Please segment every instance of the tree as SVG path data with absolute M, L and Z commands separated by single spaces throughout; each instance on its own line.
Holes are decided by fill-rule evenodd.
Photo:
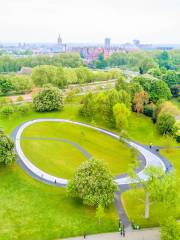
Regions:
M 113 110 L 113 114 L 115 119 L 116 125 L 117 128 L 122 130 L 123 128 L 127 127 L 128 123 L 128 118 L 130 115 L 130 111 L 126 106 L 124 103 L 116 103 L 118 104 L 114 105 Z
M 9 82 L 11 81 L 3 77 L 0 77 L 0 94 L 4 94 L 3 95 L 8 93 L 9 92 L 13 90 L 13 86 L 11 82 Z
M 172 217 L 168 217 L 164 223 L 162 224 L 161 229 L 161 240 L 179 240 L 180 238 L 180 224 Z
M 114 181 L 109 169 L 106 164 L 102 161 L 94 159 L 88 159 L 86 162 L 82 163 L 78 170 L 76 172 L 72 180 L 69 181 L 67 190 L 70 196 L 75 197 L 81 198 L 84 204 L 97 207 L 99 205 L 100 205 L 104 207 L 108 207 L 114 200 L 114 194 L 117 189 L 117 186 Z
M 155 61 L 151 58 L 145 58 L 143 59 L 142 59 L 139 66 L 140 72 L 142 74 L 147 73 L 149 69 L 156 68 L 158 66 Z
M 143 113 L 144 111 L 144 107 L 149 101 L 149 97 L 147 92 L 143 91 L 136 93 L 133 100 L 135 112 L 136 111 L 139 113 Z
M 115 86 L 116 90 L 119 90 L 117 91 L 122 90 L 126 90 L 127 88 L 127 83 L 126 78 L 122 75 L 120 76 L 119 76 L 116 82 Z
M 180 181 L 174 173 L 174 172 L 166 174 L 161 168 L 150 166 L 145 169 L 146 180 L 144 180 L 140 179 L 138 175 L 134 174 L 132 174 L 132 178 L 136 180 L 136 183 L 132 186 L 136 187 L 140 185 L 142 186 L 145 193 L 145 219 L 149 218 L 150 201 L 153 202 L 157 202 L 161 203 L 163 207 L 167 209 L 171 207 L 175 207 L 178 206 L 180 199 L 179 185 Z
M 177 75 L 176 71 L 172 70 L 168 70 L 164 75 L 163 73 L 162 80 L 164 80 L 170 88 L 171 86 L 176 85 L 180 83 L 180 80 L 178 74 Z
M 83 97 L 82 101 L 82 105 L 79 110 L 80 115 L 81 115 L 88 118 L 93 119 L 95 115 L 96 111 L 96 108 L 94 95 L 91 92 L 87 94 Z
M 163 114 L 159 114 L 157 121 L 157 126 L 159 130 L 159 131 L 162 135 L 170 133 L 168 134 L 174 134 L 174 126 L 176 121 L 174 116 L 168 113 L 161 113 Z
M 169 55 L 167 51 L 163 51 L 157 58 L 158 63 L 160 67 L 163 67 L 169 69 L 170 65 L 170 59 Z
M 33 98 L 33 104 L 36 111 L 41 112 L 58 110 L 62 110 L 62 109 L 64 105 L 63 100 L 63 96 L 61 90 L 49 84 L 46 85 L 45 84 L 41 91 Z
M 103 53 L 99 53 L 98 58 L 97 62 L 96 60 L 95 63 L 95 67 L 100 69 L 104 69 L 107 65 L 107 63 L 104 58 L 104 54 Z
M 31 91 L 32 89 L 33 84 L 32 83 L 32 79 L 28 76 L 16 75 L 10 78 L 10 79 L 13 86 L 13 90 L 14 89 L 16 93 L 21 94 Z
M 139 83 L 143 88 L 149 95 L 150 99 L 151 100 L 156 103 L 159 99 L 165 99 L 167 100 L 171 98 L 171 92 L 167 84 L 162 80 L 151 77 L 141 76 L 137 77 L 136 76 L 133 80 L 133 82 Z
M 0 130 L 0 163 L 5 165 L 9 165 L 10 164 L 15 160 L 14 145 L 14 144 L 11 139 L 7 136 L 6 136 L 2 130 Z

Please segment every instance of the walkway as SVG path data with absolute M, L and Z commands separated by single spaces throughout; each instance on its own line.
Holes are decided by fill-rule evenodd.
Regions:
M 144 157 L 146 161 L 146 165 L 145 168 L 148 166 L 162 167 L 162 168 L 165 172 L 167 168 L 166 164 L 160 156 L 158 156 L 154 153 L 145 147 L 137 143 L 119 137 L 118 135 L 106 130 L 92 126 L 88 124 L 73 121 L 64 119 L 54 119 L 48 118 L 50 119 L 38 119 L 26 122 L 21 125 L 13 132 L 12 137 L 14 138 L 16 151 L 19 157 L 19 162 L 20 160 L 21 164 L 25 165 L 25 168 L 35 175 L 40 179 L 44 180 L 48 183 L 56 185 L 64 186 L 67 185 L 68 181 L 67 179 L 59 178 L 53 176 L 48 174 L 40 169 L 33 165 L 30 161 L 24 154 L 21 148 L 20 143 L 22 134 L 24 130 L 24 129 L 33 124 L 41 122 L 62 122 L 69 123 L 86 127 L 93 129 L 110 136 L 118 140 L 122 140 L 131 147 L 132 147 L 139 151 Z M 123 175 L 116 178 L 115 181 L 119 186 L 126 185 L 132 183 L 132 179 L 130 177 L 126 176 Z M 143 168 L 138 174 L 139 178 L 142 180 L 148 180 Z
M 157 229 L 149 229 L 137 231 L 131 231 L 127 232 L 125 237 L 119 235 L 121 234 L 117 232 L 113 233 L 100 234 L 94 235 L 90 235 L 85 238 L 87 240 L 123 240 L 160 240 L 160 234 L 159 229 L 155 228 Z M 81 237 L 69 238 L 63 240 L 82 240 L 84 239 L 81 235 Z

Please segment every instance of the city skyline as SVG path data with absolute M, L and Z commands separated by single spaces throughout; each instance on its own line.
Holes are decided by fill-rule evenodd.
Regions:
M 119 43 L 132 42 L 133 39 L 140 39 L 143 43 L 164 44 L 180 44 L 180 34 L 177 30 L 179 26 L 179 20 L 180 2 L 177 0 L 167 1 L 169 0 L 152 0 L 152 2 L 140 0 L 135 1 L 129 0 L 124 1 L 120 0 L 111 0 L 87 1 L 79 0 L 75 1 L 71 0 L 43 0 L 34 0 L 30 1 L 18 0 L 7 0 L 1 4 L 3 10 L 0 17 L 0 23 L 1 35 L 0 42 L 55 42 L 60 32 L 63 42 L 72 43 L 102 43 L 106 37 L 110 37 L 113 44 Z

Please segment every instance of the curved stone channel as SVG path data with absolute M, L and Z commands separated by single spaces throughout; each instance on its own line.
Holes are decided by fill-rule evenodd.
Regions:
M 37 119 L 23 123 L 18 127 L 15 130 L 12 134 L 13 139 L 14 137 L 16 151 L 19 158 L 17 161 L 25 171 L 33 177 L 39 180 L 49 184 L 57 185 L 62 186 L 66 186 L 69 180 L 65 179 L 56 177 L 49 174 L 36 167 L 36 166 L 32 164 L 22 151 L 20 143 L 22 134 L 24 130 L 24 129 L 33 124 L 43 122 L 53 122 L 68 123 L 78 125 L 89 128 L 93 129 L 114 138 L 118 140 L 122 140 L 123 141 L 131 147 L 135 148 L 138 151 L 144 156 L 146 163 L 144 169 L 142 170 L 137 173 L 140 179 L 146 182 L 147 178 L 147 177 L 144 171 L 145 168 L 149 166 L 160 167 L 165 171 L 167 170 L 166 162 L 164 162 L 160 156 L 158 156 L 151 151 L 146 148 L 146 147 L 132 141 L 122 138 L 121 139 L 118 135 L 104 129 L 95 127 L 91 125 L 79 122 L 69 120 L 65 119 L 58 119 L 49 118 L 45 119 Z M 117 177 L 114 181 L 120 186 L 124 186 L 128 184 L 132 183 L 132 179 L 130 177 L 122 175 L 122 176 Z

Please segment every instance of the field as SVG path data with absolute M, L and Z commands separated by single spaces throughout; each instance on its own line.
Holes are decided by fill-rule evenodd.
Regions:
M 127 172 L 129 165 L 135 161 L 136 157 L 135 152 L 123 143 L 112 138 L 95 130 L 80 126 L 68 123 L 43 122 L 34 124 L 25 129 L 22 136 L 26 139 L 24 141 L 22 137 L 21 143 L 23 151 L 28 158 L 38 167 L 49 173 L 54 174 L 59 177 L 68 178 L 72 177 L 74 172 L 80 164 L 80 163 L 86 159 L 86 158 L 78 149 L 71 145 L 67 143 L 57 142 L 45 140 L 37 140 L 36 139 L 30 140 L 25 138 L 30 137 L 45 137 L 61 139 L 65 139 L 75 143 L 82 147 L 87 152 L 94 158 L 104 160 L 108 165 L 113 175 L 118 175 Z
M 0 212 L 0 222 L 1 228 L 0 235 L 0 239 L 5 240 L 20 239 L 35 240 L 47 240 L 70 236 L 81 235 L 84 231 L 89 234 L 92 233 L 117 231 L 117 213 L 113 205 L 107 210 L 105 219 L 99 226 L 95 217 L 95 210 L 90 208 L 85 207 L 79 202 L 67 197 L 65 189 L 61 189 L 46 185 L 35 180 L 29 177 L 15 162 L 12 167 L 1 167 L 0 172 L 1 179 L 0 186 L 1 197 L 0 200 L 1 207 Z M 78 143 L 88 152 L 92 155 L 98 158 L 102 158 L 109 163 L 111 169 L 115 175 L 127 170 L 127 166 L 132 160 L 132 152 L 123 144 L 97 132 L 92 134 L 86 129 L 83 134 L 77 129 L 78 130 L 68 131 L 68 139 Z M 72 176 L 75 167 L 85 160 L 83 155 L 79 151 L 68 144 L 57 142 L 44 141 L 42 145 L 40 140 L 35 142 L 32 140 L 22 140 L 24 150 L 28 152 L 27 141 L 31 150 L 36 154 L 44 150 L 48 146 L 52 151 L 48 154 L 54 158 L 55 166 L 62 171 L 63 161 L 69 161 L 69 165 L 65 173 L 61 172 L 62 176 Z M 169 145 L 175 145 L 175 141 L 167 139 L 159 135 L 155 126 L 148 117 L 138 114 L 132 113 L 128 128 L 126 129 L 128 137 L 146 144 L 150 142 L 154 144 L 161 145 L 165 143 Z M 67 104 L 62 112 L 42 113 L 36 113 L 32 111 L 26 115 L 14 115 L 8 119 L 0 118 L 0 127 L 9 135 L 18 125 L 29 120 L 40 118 L 65 118 L 89 123 L 88 119 L 79 118 L 78 111 L 79 104 Z M 135 201 L 132 194 L 127 191 L 124 201 L 129 217 L 133 216 L 137 221 L 143 214 L 143 203 Z M 44 136 L 67 138 L 67 131 L 62 126 L 60 131 L 58 131 L 59 125 L 53 127 L 53 131 L 45 131 Z M 59 170 L 56 173 L 52 162 L 50 163 L 44 160 L 43 156 L 39 153 L 44 162 L 42 168 L 46 169 L 55 174 L 60 174 Z M 141 222 L 143 226 L 151 226 L 156 225 L 155 217 L 160 213 L 152 209 L 159 209 L 152 206 L 151 211 L 152 221 L 148 224 Z M 43 136 L 41 131 L 47 124 L 42 124 L 38 131 L 32 131 L 28 133 L 28 129 L 24 132 L 24 136 Z M 91 124 L 108 129 L 109 127 L 97 117 Z M 114 152 L 108 155 L 107 148 L 103 141 L 107 141 L 110 147 L 117 148 Z M 72 155 L 67 158 L 67 148 L 72 150 Z M 43 164 L 32 158 L 33 154 L 31 154 L 31 161 L 36 161 L 36 164 Z M 42 150 L 38 152 L 32 144 L 37 144 L 38 149 Z M 98 150 L 93 147 L 93 142 L 97 144 Z M 81 137 L 85 137 L 87 141 L 82 141 Z M 65 157 L 60 156 L 60 151 Z M 132 212 L 128 211 L 131 206 Z M 74 138 L 76 133 L 80 134 Z M 76 160 L 74 163 L 74 156 L 76 156 Z M 120 132 L 109 129 L 117 133 Z M 117 158 L 117 163 L 113 160 Z M 30 127 L 36 128 L 35 125 Z
M 141 227 L 151 227 L 158 226 L 161 222 L 161 221 L 166 215 L 167 209 L 163 209 L 161 204 L 153 203 L 151 204 L 150 209 L 150 218 L 147 220 L 145 220 L 144 215 L 144 210 L 145 206 L 144 201 L 145 197 L 144 192 L 140 189 L 136 190 L 138 191 L 132 190 L 128 191 L 124 193 L 123 194 L 122 199 L 127 213 L 130 219 L 134 221 L 135 223 L 140 224 Z M 180 149 L 174 148 L 165 148 L 167 149 L 162 149 L 160 153 L 171 162 L 175 170 L 178 177 L 180 177 Z M 172 208 L 167 210 L 171 213 L 171 216 L 175 216 L 178 220 L 180 217 L 180 207 L 176 208 L 172 207 Z

